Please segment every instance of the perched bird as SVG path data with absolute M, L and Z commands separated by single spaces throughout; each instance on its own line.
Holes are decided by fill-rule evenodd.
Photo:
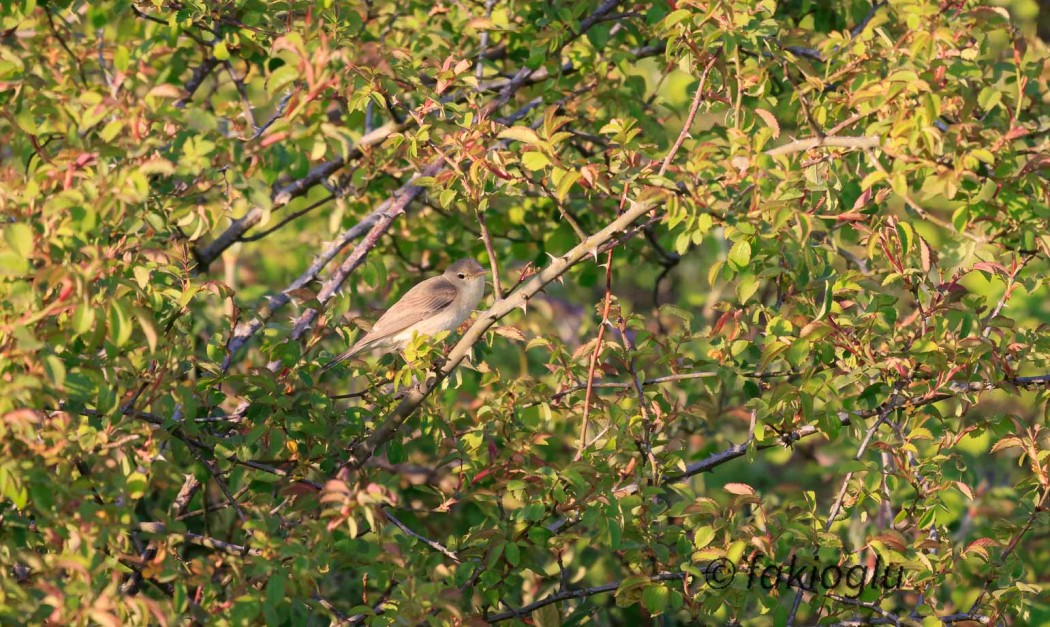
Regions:
M 474 259 L 461 259 L 449 266 L 442 275 L 429 278 L 414 286 L 380 317 L 371 330 L 347 350 L 322 367 L 324 371 L 358 353 L 371 349 L 402 350 L 416 333 L 423 335 L 433 335 L 443 331 L 453 331 L 468 318 L 483 297 L 485 283 L 485 270 Z

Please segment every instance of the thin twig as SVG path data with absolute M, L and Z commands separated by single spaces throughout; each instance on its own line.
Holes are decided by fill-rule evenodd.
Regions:
M 184 95 L 174 102 L 174 106 L 179 109 L 184 108 L 192 100 L 193 96 L 213 70 L 219 65 L 219 61 L 213 56 L 209 56 L 196 67 L 191 76 L 190 80 L 186 83 Z
M 263 555 L 261 550 L 242 545 L 234 544 L 192 532 L 185 532 L 179 533 L 169 532 L 166 525 L 160 522 L 141 522 L 136 525 L 138 531 L 153 534 L 164 534 L 168 539 L 176 541 L 180 540 L 208 548 L 224 552 L 231 555 L 244 556 L 253 556 L 258 557 Z
M 277 120 L 283 116 L 293 93 L 291 90 L 287 90 L 283 95 L 271 117 L 261 126 L 255 128 L 252 138 L 253 140 L 257 139 L 269 129 Z M 367 136 L 371 130 L 365 132 Z
M 517 618 L 519 620 L 538 609 L 564 600 L 579 599 L 614 591 L 620 586 L 621 582 L 614 582 L 607 584 L 574 590 L 564 591 L 552 594 L 521 608 L 513 608 L 507 611 L 483 617 L 489 624 Z M 677 581 L 686 578 L 686 573 L 660 573 L 650 577 L 650 581 L 656 582 L 663 581 Z
M 593 390 L 594 378 L 598 357 L 602 348 L 605 329 L 608 321 L 611 304 L 611 287 L 613 251 L 611 250 L 607 253 L 606 266 L 606 285 L 602 316 L 595 344 L 590 359 L 580 435 L 574 461 L 580 461 L 586 447 L 590 413 L 591 401 Z
M 253 242 L 264 238 L 280 229 L 296 219 L 311 212 L 336 198 L 335 193 L 330 195 L 309 205 L 308 206 L 285 217 L 275 225 L 256 234 L 242 236 L 240 241 L 249 242 Z
M 491 237 L 486 224 L 483 212 L 475 210 L 480 229 L 481 238 L 485 246 L 489 259 L 493 283 L 493 287 L 494 295 L 497 300 L 502 299 L 503 295 L 497 260 Z
M 422 535 L 412 530 L 393 515 L 389 507 L 384 507 L 383 512 L 386 517 L 405 534 L 416 539 L 425 544 L 432 549 L 444 555 L 456 563 L 462 563 L 461 558 L 455 553 L 441 544 Z
M 660 176 L 664 175 L 673 159 L 688 135 L 697 114 L 699 106 L 703 99 L 704 93 L 704 89 L 708 76 L 718 57 L 712 54 L 702 74 L 686 119 L 678 136 L 668 153 L 665 157 L 658 172 Z
M 64 38 L 59 34 L 52 15 L 47 5 L 45 3 L 44 10 L 51 31 L 62 47 L 69 56 L 77 68 L 79 76 L 84 87 L 87 87 L 88 83 L 86 75 L 78 57 L 73 52 L 69 47 Z
M 878 413 L 878 418 L 867 431 L 856 453 L 853 457 L 853 461 L 860 461 L 874 434 L 892 412 L 897 408 L 901 390 L 901 384 L 897 384 L 890 399 Z M 824 531 L 828 533 L 837 518 L 847 493 L 849 484 L 856 472 L 851 470 L 844 477 L 838 493 L 825 522 Z M 796 591 L 792 607 L 788 617 L 787 626 L 793 625 L 804 593 L 803 588 Z
M 232 64 L 227 60 L 222 63 L 241 98 L 242 110 L 249 127 L 255 132 L 256 127 L 255 120 L 253 111 L 244 83 L 243 79 L 239 79 L 235 74 Z

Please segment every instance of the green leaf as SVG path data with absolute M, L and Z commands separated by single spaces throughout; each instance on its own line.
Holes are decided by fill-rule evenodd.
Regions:
M 52 381 L 55 388 L 61 391 L 64 389 L 64 384 L 66 376 L 66 370 L 63 361 L 58 357 L 54 355 L 48 355 L 45 359 L 45 367 L 49 377 Z
M 110 306 L 108 319 L 110 332 L 109 339 L 118 347 L 124 346 L 131 337 L 133 329 L 131 320 L 126 302 L 122 300 L 116 300 Z
M 28 225 L 23 223 L 15 223 L 8 226 L 4 231 L 4 239 L 16 254 L 24 258 L 28 258 L 31 254 L 34 248 L 33 237 L 34 237 L 32 228 Z
M 533 613 L 532 617 L 538 627 L 561 627 L 563 623 L 558 603 L 553 603 L 540 608 Z
M 978 96 L 978 103 L 983 110 L 989 111 L 1002 101 L 1002 93 L 993 87 L 987 86 L 982 89 Z
M 543 153 L 537 152 L 527 152 L 522 155 L 521 162 L 529 171 L 535 171 L 540 170 L 550 164 L 550 160 Z
M 694 549 L 701 549 L 709 545 L 716 535 L 715 530 L 709 526 L 700 526 L 694 533 L 694 538 L 693 545 Z
M 136 471 L 129 475 L 126 482 L 126 489 L 130 498 L 136 500 L 142 498 L 146 493 L 148 486 L 148 479 L 145 474 Z
M 824 282 L 824 288 L 820 304 L 818 313 L 815 320 L 820 320 L 827 316 L 831 312 L 834 301 L 833 294 L 834 280 L 828 280 Z
M 80 304 L 74 312 L 71 321 L 73 326 L 73 330 L 79 335 L 85 334 L 93 327 L 96 316 L 95 309 L 89 304 L 85 302 Z
M 752 249 L 749 242 L 743 240 L 735 242 L 728 254 L 729 266 L 737 270 L 741 270 L 747 267 L 750 261 Z
M 541 145 L 542 141 L 536 133 L 530 128 L 526 126 L 514 126 L 502 130 L 497 136 L 502 139 L 508 139 L 532 145 Z
M 230 58 L 230 54 L 226 46 L 224 41 L 220 41 L 213 46 L 213 54 L 215 58 L 219 61 L 225 61 Z
M 670 596 L 668 588 L 663 584 L 656 584 L 645 589 L 642 596 L 642 604 L 650 614 L 657 615 L 662 614 L 666 609 L 668 605 Z
M 517 544 L 509 541 L 504 548 L 504 554 L 509 564 L 516 567 L 520 561 L 520 550 Z
M 886 179 L 887 177 L 886 173 L 881 170 L 875 170 L 866 175 L 862 180 L 860 184 L 861 190 L 867 190 L 879 182 Z
M 669 14 L 663 19 L 662 26 L 665 28 L 669 28 L 688 19 L 693 15 L 693 11 L 689 9 L 677 9 Z
M 573 171 L 565 173 L 558 182 L 556 188 L 555 193 L 559 201 L 564 201 L 568 194 L 571 188 L 581 177 L 580 173 Z

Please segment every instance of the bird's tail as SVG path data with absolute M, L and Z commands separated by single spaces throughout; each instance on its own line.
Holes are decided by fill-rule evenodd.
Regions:
M 335 365 L 347 359 L 360 352 L 366 347 L 359 342 L 358 342 L 320 368 L 321 372 L 325 372 Z

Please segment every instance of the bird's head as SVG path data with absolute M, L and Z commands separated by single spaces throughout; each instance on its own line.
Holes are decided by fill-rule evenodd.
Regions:
M 483 281 L 486 272 L 482 266 L 476 261 L 472 259 L 462 259 L 455 262 L 447 268 L 444 274 L 444 277 L 455 284 L 467 284 L 472 283 L 479 279 Z

